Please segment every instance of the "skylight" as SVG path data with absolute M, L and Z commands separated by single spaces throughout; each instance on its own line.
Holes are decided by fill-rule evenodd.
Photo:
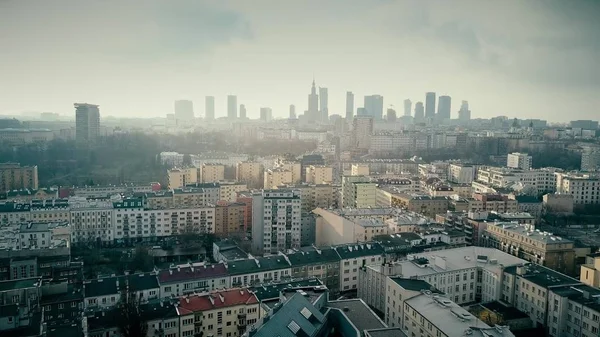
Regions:
M 295 334 L 297 334 L 300 329 L 300 327 L 296 322 L 292 320 L 288 325 L 287 328 Z
M 301 310 L 301 314 L 307 319 L 309 319 L 312 315 L 311 311 L 307 308 L 305 307 Z

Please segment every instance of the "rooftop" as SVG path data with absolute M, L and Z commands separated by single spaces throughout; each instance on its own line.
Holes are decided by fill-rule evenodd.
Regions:
M 228 266 L 229 274 L 232 275 L 236 275 L 254 273 L 262 271 L 266 271 L 280 269 L 290 268 L 290 265 L 284 256 L 276 255 L 274 256 L 252 258 L 241 260 L 230 261 L 227 266 Z
M 513 222 L 495 222 L 488 225 L 488 226 L 492 225 L 503 229 L 521 236 L 526 236 L 530 239 L 536 241 L 548 244 L 560 244 L 573 243 L 573 241 L 561 237 L 548 232 L 542 231 L 538 229 L 534 229 L 534 227 L 527 224 L 520 224 Z
M 369 307 L 362 299 L 353 299 L 349 300 L 345 300 L 331 301 L 327 303 L 327 307 L 339 310 L 342 314 L 346 316 L 351 323 L 361 332 L 368 329 L 378 329 L 387 328 L 387 326 Z
M 232 289 L 212 292 L 206 295 L 192 295 L 181 297 L 179 300 L 178 309 L 179 315 L 187 313 L 211 310 L 221 308 L 243 305 L 257 304 L 258 300 L 254 294 L 243 288 L 236 288 Z
M 84 283 L 84 289 L 85 297 L 96 297 L 117 294 L 128 285 L 131 291 L 139 291 L 159 288 L 156 274 L 152 273 L 139 273 L 141 274 L 136 274 L 116 276 L 87 280 Z
M 354 223 L 362 227 L 387 227 L 387 226 L 384 222 L 379 219 L 373 218 L 360 218 L 362 219 L 358 219 L 354 220 Z
M 227 266 L 223 263 L 217 263 L 217 264 L 198 266 L 190 265 L 186 267 L 182 267 L 180 266 L 163 270 L 158 273 L 158 280 L 159 284 L 174 283 L 190 280 L 198 280 L 210 278 L 224 277 L 227 276 Z
M 469 246 L 438 251 L 426 252 L 407 256 L 408 260 L 401 261 L 396 263 L 401 265 L 402 277 L 406 278 L 414 276 L 423 276 L 456 270 L 461 270 L 473 268 L 482 268 L 496 272 L 500 272 L 502 266 L 514 266 L 526 263 L 526 261 L 509 254 L 493 248 Z
M 41 278 L 29 278 L 27 279 L 22 279 L 6 281 L 0 281 L 0 292 L 5 291 L 37 287 L 41 285 Z
M 322 249 L 304 250 L 290 254 L 286 254 L 292 267 L 306 265 L 317 264 L 321 264 L 340 261 L 340 257 L 336 251 L 332 248 L 326 248 Z
M 544 288 L 551 286 L 577 285 L 581 284 L 579 280 L 573 278 L 543 266 L 534 264 L 524 264 L 521 266 L 511 266 L 504 269 L 504 272 L 522 277 L 524 279 Z
M 390 279 L 396 283 L 404 289 L 411 291 L 416 291 L 427 290 L 431 291 L 436 289 L 432 285 L 427 282 L 423 280 L 405 278 L 397 277 L 391 277 Z
M 558 295 L 562 297 L 566 297 L 571 300 L 582 305 L 590 308 L 600 313 L 600 290 L 586 285 L 577 285 L 575 286 L 569 286 L 553 288 L 551 291 Z
M 390 328 L 376 329 L 366 330 L 365 333 L 365 337 L 407 337 L 407 335 L 403 332 L 401 328 L 397 327 L 395 328 Z
M 319 279 L 315 278 L 306 278 L 308 279 L 294 280 L 288 282 L 270 283 L 264 283 L 260 285 L 248 288 L 255 294 L 259 301 L 264 301 L 275 300 L 279 299 L 280 292 L 286 289 L 292 289 L 304 287 L 314 287 L 323 286 L 323 283 Z
M 349 244 L 333 247 L 337 252 L 342 259 L 347 259 L 358 258 L 366 256 L 383 255 L 385 250 L 383 248 L 380 244 L 372 242 L 374 243 L 365 243 Z

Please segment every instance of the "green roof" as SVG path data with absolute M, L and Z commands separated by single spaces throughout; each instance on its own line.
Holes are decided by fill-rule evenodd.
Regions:
M 31 288 L 39 286 L 41 282 L 40 278 L 27 278 L 29 279 L 24 279 L 5 281 L 0 281 L 0 291 L 7 291 L 14 290 L 18 289 Z
M 384 250 L 380 244 L 371 242 L 372 243 L 364 243 L 350 244 L 338 246 L 334 247 L 338 254 L 340 255 L 341 259 L 347 259 L 358 258 L 366 256 L 384 255 Z
M 335 262 L 339 262 L 341 259 L 337 252 L 332 248 L 327 248 L 319 250 L 303 251 L 296 252 L 292 254 L 286 254 L 289 260 L 292 267 L 309 265 L 318 264 L 318 265 L 326 263 Z
M 235 275 L 255 273 L 263 271 L 275 270 L 282 269 L 290 268 L 291 267 L 285 257 L 280 255 L 264 257 L 259 257 L 254 259 L 236 260 L 228 263 L 228 271 L 230 275 Z

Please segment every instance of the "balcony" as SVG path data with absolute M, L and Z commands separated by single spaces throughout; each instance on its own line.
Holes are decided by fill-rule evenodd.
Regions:
M 238 313 L 237 317 L 239 318 L 237 319 L 245 319 L 247 315 L 246 313 Z

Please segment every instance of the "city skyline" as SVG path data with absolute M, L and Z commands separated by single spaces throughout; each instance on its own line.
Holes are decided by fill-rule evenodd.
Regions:
M 345 91 L 353 91 L 358 97 L 374 93 L 382 95 L 387 103 L 402 107 L 403 100 L 424 101 L 423 93 L 429 91 L 452 96 L 456 101 L 469 100 L 474 117 L 488 118 L 496 115 L 523 116 L 559 121 L 595 118 L 600 101 L 597 95 L 599 70 L 593 64 L 600 51 L 595 35 L 600 25 L 592 14 L 598 12 L 600 3 L 582 1 L 571 7 L 555 1 L 543 2 L 476 5 L 472 0 L 453 3 L 412 1 L 332 1 L 318 4 L 322 11 L 315 17 L 308 15 L 310 4 L 297 2 L 278 3 L 266 1 L 256 4 L 199 1 L 167 6 L 152 0 L 141 10 L 135 4 L 99 4 L 70 1 L 35 6 L 21 1 L 4 1 L 0 6 L 0 25 L 8 34 L 1 38 L 5 52 L 0 57 L 1 85 L 6 98 L 0 106 L 0 115 L 10 115 L 28 111 L 50 111 L 69 116 L 73 101 L 94 102 L 103 106 L 103 115 L 135 117 L 163 116 L 172 111 L 172 101 L 186 98 L 201 106 L 205 96 L 215 96 L 217 117 L 225 110 L 225 95 L 234 92 L 243 101 L 251 118 L 257 118 L 260 106 L 271 106 L 276 117 L 286 117 L 290 103 L 303 110 L 307 83 L 312 74 L 329 89 L 329 114 L 345 114 Z M 367 27 L 357 27 L 354 22 L 358 13 L 366 20 L 378 23 Z M 506 29 L 505 17 L 514 18 L 519 24 Z M 103 20 L 109 13 L 118 13 L 109 26 Z M 365 44 L 359 53 L 344 53 Z M 408 17 L 397 18 L 398 13 L 411 13 Z M 84 73 L 87 85 L 80 85 Z M 197 35 L 198 30 L 212 33 Z M 557 26 L 565 28 L 553 34 Z

